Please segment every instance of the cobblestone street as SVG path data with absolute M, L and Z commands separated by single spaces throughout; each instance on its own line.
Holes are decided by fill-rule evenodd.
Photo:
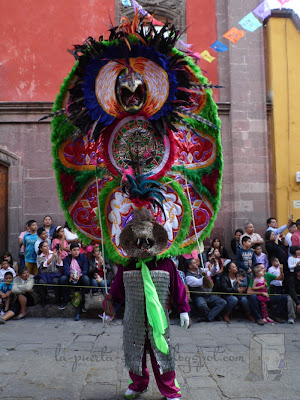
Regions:
M 22 321 L 10 321 L 0 327 L 0 360 L 0 399 L 19 400 L 95 400 L 122 399 L 129 381 L 128 373 L 124 366 L 122 347 L 122 320 L 117 320 L 110 324 L 103 325 L 98 319 L 82 319 L 78 322 L 63 318 L 28 318 Z M 255 324 L 235 319 L 228 325 L 223 322 L 203 323 L 194 323 L 187 332 L 177 325 L 178 320 L 172 320 L 171 332 L 176 352 L 176 372 L 184 400 L 218 400 L 223 399 L 246 400 L 300 400 L 300 387 L 299 374 L 300 324 L 298 320 L 295 325 L 268 324 L 262 327 Z M 163 398 L 158 391 L 152 373 L 148 391 L 139 398 L 145 399 L 158 400 Z

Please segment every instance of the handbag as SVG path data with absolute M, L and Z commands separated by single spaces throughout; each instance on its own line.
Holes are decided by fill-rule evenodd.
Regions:
M 89 310 L 90 309 L 102 309 L 102 305 L 104 298 L 103 294 L 101 292 L 93 293 L 91 289 L 89 292 L 85 294 L 85 309 Z

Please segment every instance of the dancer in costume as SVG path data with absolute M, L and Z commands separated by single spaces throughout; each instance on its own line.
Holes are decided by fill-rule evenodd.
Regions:
M 149 375 L 146 364 L 146 352 L 150 353 L 152 366 L 159 391 L 168 399 L 177 399 L 181 396 L 179 387 L 175 377 L 174 352 L 171 345 L 167 307 L 169 292 L 180 314 L 181 326 L 188 327 L 189 323 L 188 311 L 190 310 L 184 285 L 181 281 L 174 264 L 170 259 L 157 260 L 155 256 L 162 252 L 168 241 L 167 233 L 163 227 L 159 225 L 146 209 L 134 211 L 134 217 L 123 230 L 120 236 L 120 245 L 131 258 L 129 263 L 125 268 L 120 267 L 111 288 L 107 301 L 112 299 L 116 303 L 122 303 L 125 297 L 124 332 L 123 344 L 124 343 L 125 364 L 130 370 L 129 374 L 132 381 L 125 394 L 125 398 L 130 399 L 147 390 L 149 379 Z
M 124 345 L 126 360 L 133 381 L 126 395 L 131 397 L 147 388 L 148 374 L 145 362 L 145 351 L 149 349 L 159 390 L 169 398 L 181 397 L 176 385 L 166 309 L 166 301 L 169 289 L 181 314 L 181 324 L 188 325 L 188 307 L 183 286 L 169 257 L 189 253 L 210 233 L 219 208 L 223 165 L 219 120 L 211 89 L 219 86 L 210 85 L 193 60 L 174 47 L 181 33 L 167 23 L 159 32 L 146 17 L 140 20 L 137 12 L 131 22 L 123 17 L 119 26 L 110 28 L 109 40 L 88 38 L 83 45 L 76 45 L 72 52 L 77 62 L 62 86 L 53 108 L 52 136 L 54 161 L 61 204 L 71 228 L 84 243 L 93 240 L 101 242 L 108 259 L 125 267 L 118 272 L 111 294 L 115 301 L 121 301 L 126 293 L 126 307 L 124 323 Z M 141 216 L 136 209 L 144 209 Z

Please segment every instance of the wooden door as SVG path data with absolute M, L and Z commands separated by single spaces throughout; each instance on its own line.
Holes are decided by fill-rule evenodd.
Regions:
M 5 165 L 0 164 L 0 255 L 6 250 L 8 250 L 8 194 L 8 167 L 4 166 Z

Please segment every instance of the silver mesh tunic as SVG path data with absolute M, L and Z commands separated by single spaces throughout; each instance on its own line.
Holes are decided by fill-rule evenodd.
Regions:
M 169 292 L 170 276 L 168 272 L 159 270 L 151 270 L 150 274 L 168 322 L 168 327 L 165 332 L 164 336 L 169 346 L 169 354 L 163 354 L 157 348 L 153 336 L 153 331 L 145 316 L 146 309 L 145 304 L 145 299 L 142 275 L 140 270 L 125 271 L 123 277 L 125 292 L 126 304 L 123 322 L 124 326 L 124 342 L 123 342 L 125 357 L 125 366 L 138 375 L 142 375 L 142 361 L 144 350 L 146 331 L 148 329 L 148 336 L 161 373 L 163 373 L 175 370 L 174 353 L 171 347 L 169 325 L 169 321 L 167 309 L 167 305 Z

